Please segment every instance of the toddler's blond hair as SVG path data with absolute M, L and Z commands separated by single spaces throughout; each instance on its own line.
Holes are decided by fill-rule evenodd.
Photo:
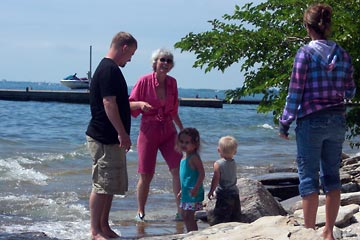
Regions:
M 236 154 L 238 143 L 236 139 L 232 136 L 224 136 L 220 138 L 218 143 L 218 147 L 222 155 L 231 157 Z

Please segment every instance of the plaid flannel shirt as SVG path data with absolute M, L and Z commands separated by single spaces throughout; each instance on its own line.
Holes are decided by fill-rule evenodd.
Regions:
M 349 54 L 333 41 L 320 40 L 318 43 L 331 48 L 330 54 L 325 60 L 320 51 L 309 44 L 304 46 L 298 50 L 294 62 L 285 108 L 283 114 L 279 120 L 280 124 L 280 133 L 287 135 L 291 123 L 297 118 L 301 118 L 312 113 L 331 107 L 336 106 L 343 105 L 345 99 L 350 99 L 354 97 L 356 88 L 353 79 L 353 66 Z

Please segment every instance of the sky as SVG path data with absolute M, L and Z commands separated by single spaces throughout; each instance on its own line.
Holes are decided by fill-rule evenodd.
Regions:
M 232 14 L 236 4 L 241 6 L 247 2 L 243 0 L 137 0 L 124 1 L 116 0 L 0 0 L 0 80 L 17 81 L 46 82 L 57 83 L 64 77 L 74 73 L 79 77 L 85 77 L 90 68 L 90 46 L 92 46 L 92 73 L 98 64 L 108 51 L 112 38 L 117 32 L 122 31 L 130 32 L 138 41 L 138 48 L 131 61 L 122 70 L 129 86 L 133 86 L 141 76 L 152 71 L 150 58 L 153 51 L 163 47 L 173 51 L 175 65 L 169 74 L 177 79 L 178 87 L 182 88 L 209 89 L 234 89 L 243 85 L 243 74 L 240 70 L 241 63 L 233 65 L 224 72 L 214 70 L 205 74 L 204 69 L 192 67 L 196 56 L 190 52 L 181 52 L 173 46 L 190 32 L 198 33 L 212 30 L 209 20 L 220 19 L 225 14 Z

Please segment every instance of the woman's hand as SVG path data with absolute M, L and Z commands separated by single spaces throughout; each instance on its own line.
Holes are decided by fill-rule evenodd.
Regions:
M 144 112 L 146 112 L 152 109 L 153 108 L 149 103 L 145 102 L 141 102 L 143 101 L 139 102 L 140 109 Z

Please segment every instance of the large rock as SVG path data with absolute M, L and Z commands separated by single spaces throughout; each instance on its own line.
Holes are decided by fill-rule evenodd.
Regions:
M 342 190 L 341 188 L 342 193 L 356 192 L 360 190 L 360 185 L 359 187 L 360 179 L 360 155 L 355 155 L 357 156 L 349 157 L 349 156 L 343 159 L 341 164 L 340 173 L 341 180 L 342 186 Z
M 302 208 L 302 199 L 300 195 L 293 197 L 280 202 L 280 203 L 285 210 L 286 210 L 288 214 L 293 214 L 294 212 L 295 211 Z
M 293 214 L 296 210 L 302 209 L 302 200 L 301 196 L 298 196 L 291 198 L 281 202 L 280 203 L 289 214 Z M 319 195 L 319 206 L 321 206 L 325 205 L 325 201 L 326 199 L 325 195 Z
M 269 239 L 278 240 L 322 240 L 321 234 L 325 220 L 324 210 L 325 196 L 320 194 L 319 199 L 319 205 L 317 219 L 317 224 L 319 227 L 316 231 L 311 229 L 305 229 L 302 225 L 303 220 L 302 216 L 301 199 L 299 196 L 281 202 L 290 213 L 297 212 L 292 215 L 280 216 L 287 212 L 274 198 L 270 193 L 259 181 L 248 179 L 238 179 L 238 185 L 240 192 L 240 197 L 243 216 L 251 223 L 224 223 L 213 226 L 206 229 L 185 234 L 144 238 L 144 239 L 163 240 L 178 240 L 182 239 L 189 240 L 217 240 L 221 239 L 234 240 L 242 240 L 246 239 L 261 240 Z M 341 195 L 341 205 L 338 216 L 334 230 L 334 235 L 336 239 L 347 240 L 360 240 L 360 215 L 359 211 L 360 199 L 360 192 L 341 193 Z M 360 181 L 360 156 L 350 157 L 344 155 L 341 170 L 341 177 L 343 186 L 347 184 L 358 184 Z M 214 201 L 210 201 L 206 207 L 210 209 L 211 205 L 214 205 Z M 350 191 L 357 189 L 351 187 Z
M 237 187 L 239 188 L 241 208 L 242 214 L 242 222 L 252 222 L 264 216 L 286 215 L 287 213 L 283 207 L 280 204 L 271 194 L 260 182 L 253 179 L 244 178 L 240 178 L 237 182 Z M 211 216 L 215 205 L 216 199 L 207 202 L 206 207 L 207 216 Z
M 281 205 L 263 185 L 258 181 L 251 179 L 244 178 L 240 178 L 237 183 L 240 193 L 240 199 L 243 218 L 241 219 L 245 222 L 252 222 L 264 216 L 286 215 L 287 213 Z
M 339 209 L 335 224 L 338 227 L 344 227 L 350 224 L 350 221 L 355 213 L 359 212 L 359 205 L 353 204 L 349 204 L 351 205 L 341 206 Z M 326 218 L 325 211 L 325 206 L 318 207 L 318 208 L 316 220 L 316 225 L 319 226 L 324 226 L 325 224 L 325 216 Z M 302 209 L 294 211 L 294 215 L 299 221 L 299 222 L 303 223 L 303 213 Z
M 265 187 L 272 195 L 280 200 L 280 201 L 288 199 L 295 196 L 299 195 L 298 185 L 299 183 L 298 173 L 294 172 L 271 172 L 273 173 L 269 173 L 253 177 L 253 179 L 260 181 Z
M 249 224 L 247 223 L 222 223 L 197 232 L 191 232 L 186 234 L 166 236 L 146 238 L 142 240 L 150 239 L 155 240 L 181 240 L 179 239 L 188 240 L 217 240 L 221 239 L 232 240 L 242 240 L 246 239 L 261 240 L 269 239 L 278 240 L 322 240 L 320 233 L 312 229 L 306 229 L 300 226 L 293 217 L 287 216 L 266 216 L 268 217 L 263 217 Z
M 341 205 L 345 205 L 354 204 L 360 205 L 360 192 L 354 192 L 350 193 L 345 193 L 341 194 Z

